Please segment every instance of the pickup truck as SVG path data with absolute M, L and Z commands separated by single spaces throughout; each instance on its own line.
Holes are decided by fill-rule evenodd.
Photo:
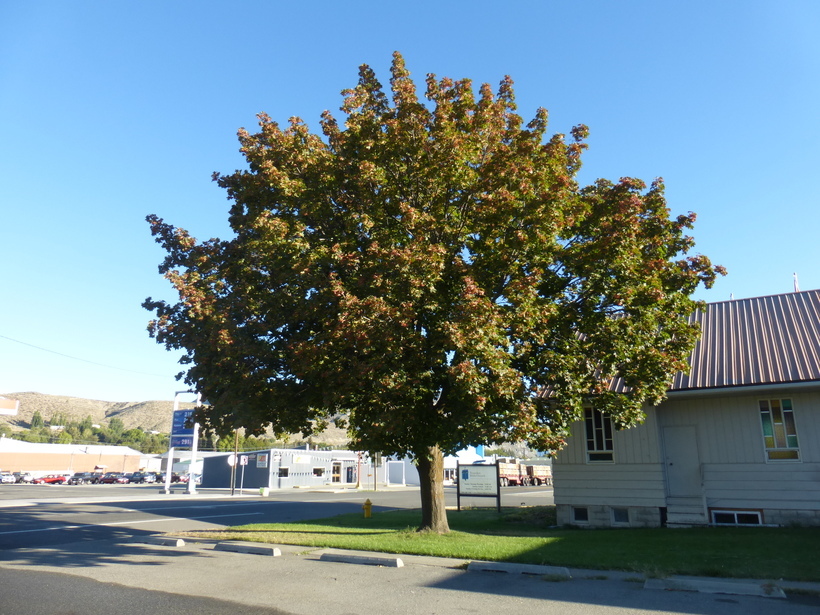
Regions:
M 137 484 L 148 483 L 156 483 L 156 476 L 151 473 L 139 472 L 135 472 L 129 476 L 129 482 Z

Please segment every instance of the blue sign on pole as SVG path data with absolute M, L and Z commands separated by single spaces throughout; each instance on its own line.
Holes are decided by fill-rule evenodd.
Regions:
M 189 421 L 195 410 L 177 410 L 173 412 L 172 428 L 170 442 L 170 446 L 175 448 L 180 447 L 193 447 L 193 441 L 194 427 L 192 422 L 188 427 Z

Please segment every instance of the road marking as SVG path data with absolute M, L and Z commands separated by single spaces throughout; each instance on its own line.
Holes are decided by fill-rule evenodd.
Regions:
M 93 527 L 106 527 L 126 525 L 134 525 L 138 524 L 174 521 L 178 521 L 181 519 L 169 518 L 159 518 L 161 519 L 140 520 L 116 522 L 96 524 L 69 525 L 23 530 L 0 532 L 0 535 L 4 535 L 28 533 L 62 530 L 79 529 Z M 242 516 L 262 515 L 262 512 L 252 512 L 248 513 L 241 513 L 225 515 L 214 515 L 188 518 L 188 520 L 196 520 Z

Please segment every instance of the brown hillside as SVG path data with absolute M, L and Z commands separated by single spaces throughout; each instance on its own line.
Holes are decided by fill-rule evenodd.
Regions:
M 170 433 L 173 408 L 173 401 L 123 402 L 114 402 L 28 392 L 3 394 L 4 397 L 21 401 L 18 416 L 1 417 L 5 422 L 13 426 L 29 427 L 34 413 L 39 411 L 44 421 L 49 422 L 51 418 L 60 413 L 71 420 L 82 420 L 90 415 L 94 423 L 104 425 L 112 418 L 117 417 L 121 420 L 127 429 L 140 427 L 146 430 L 153 430 Z M 180 404 L 184 408 L 191 408 L 191 404 Z
M 112 402 L 72 397 L 25 392 L 23 393 L 5 393 L 0 396 L 21 401 L 18 416 L 0 416 L 0 421 L 13 427 L 26 428 L 30 427 L 32 416 L 38 410 L 44 421 L 49 422 L 54 415 L 61 413 L 68 419 L 80 421 L 91 415 L 94 424 L 106 425 L 113 417 L 120 418 L 126 429 L 139 428 L 149 431 L 170 432 L 172 419 L 173 401 Z M 313 443 L 337 447 L 345 447 L 348 441 L 346 431 L 331 426 L 323 433 L 310 438 Z M 301 434 L 295 434 L 288 440 L 292 443 L 299 443 L 302 439 Z M 192 408 L 193 404 L 180 404 L 180 408 Z

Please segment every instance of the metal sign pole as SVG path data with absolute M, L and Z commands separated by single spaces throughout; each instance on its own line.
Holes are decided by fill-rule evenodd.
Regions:
M 457 461 L 456 474 L 456 478 L 457 500 L 457 511 L 461 511 L 460 501 L 461 497 L 461 483 L 460 470 L 461 464 Z
M 196 476 L 194 472 L 196 460 L 196 455 L 198 447 L 199 427 L 199 423 L 194 423 L 194 429 L 189 470 L 188 493 L 192 495 L 196 495 Z
M 168 452 L 168 456 L 166 462 L 165 484 L 164 489 L 164 494 L 169 494 L 170 490 L 172 470 L 173 463 L 174 447 L 170 447 Z
M 497 496 L 496 494 L 497 502 L 497 511 L 500 515 L 501 511 L 501 500 L 500 477 L 500 470 L 497 460 L 495 464 L 495 483 L 497 491 Z

